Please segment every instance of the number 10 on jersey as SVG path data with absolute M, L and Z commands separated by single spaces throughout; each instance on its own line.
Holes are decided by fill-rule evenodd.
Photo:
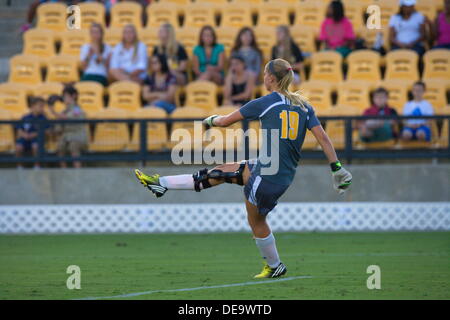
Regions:
M 289 138 L 290 140 L 294 140 L 296 139 L 298 134 L 299 116 L 298 112 L 292 111 L 283 110 L 279 115 L 279 117 L 281 120 L 281 139 L 285 139 Z

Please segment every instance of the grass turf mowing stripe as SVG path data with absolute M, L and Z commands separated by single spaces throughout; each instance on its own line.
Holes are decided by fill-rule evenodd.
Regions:
M 311 276 L 294 276 L 285 278 L 268 280 L 258 281 L 252 281 L 240 283 L 219 285 L 188 288 L 175 289 L 157 290 L 148 291 L 133 293 L 117 295 L 113 296 L 93 297 L 89 297 L 80 299 L 75 300 L 99 300 L 106 299 L 123 298 L 139 296 L 143 295 L 147 295 L 155 293 L 168 292 L 174 292 L 193 291 L 207 289 L 211 289 L 232 287 L 245 286 L 271 283 L 289 281 L 299 279 L 305 279 L 314 278 Z

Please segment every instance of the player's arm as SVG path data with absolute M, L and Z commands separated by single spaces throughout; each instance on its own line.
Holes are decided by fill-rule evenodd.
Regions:
M 311 131 L 320 145 L 328 160 L 332 171 L 333 185 L 336 191 L 337 191 L 341 194 L 349 187 L 352 181 L 352 176 L 350 172 L 343 168 L 340 162 L 337 157 L 335 150 L 330 139 L 326 133 L 321 125 L 317 125 L 313 127 L 312 126 Z
M 238 109 L 227 115 L 223 116 L 214 115 L 210 116 L 204 120 L 202 122 L 211 127 L 215 126 L 218 127 L 226 127 L 244 119 L 243 115 L 241 114 L 239 109 Z

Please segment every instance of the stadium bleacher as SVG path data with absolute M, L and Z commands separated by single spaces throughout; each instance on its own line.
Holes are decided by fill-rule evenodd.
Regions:
M 224 44 L 228 56 L 240 27 L 249 26 L 254 29 L 258 43 L 264 55 L 263 65 L 270 59 L 271 48 L 275 43 L 275 27 L 281 24 L 289 25 L 293 38 L 305 54 L 307 70 L 299 87 L 309 99 L 319 115 L 361 115 L 363 110 L 370 105 L 370 92 L 382 84 L 389 92 L 389 103 L 400 113 L 414 81 L 423 80 L 427 85 L 426 99 L 432 104 L 437 114 L 450 115 L 448 92 L 450 88 L 450 51 L 444 49 L 428 50 L 423 57 L 423 73 L 418 66 L 420 58 L 414 51 L 403 49 L 388 52 L 384 57 L 372 50 L 355 50 L 345 59 L 338 53 L 331 51 L 321 51 L 316 41 L 320 26 L 324 18 L 328 1 L 302 0 L 267 1 L 259 0 L 231 1 L 221 0 L 161 0 L 154 1 L 145 8 L 134 2 L 119 2 L 112 7 L 110 23 L 105 30 L 105 42 L 113 46 L 121 40 L 123 26 L 130 23 L 136 26 L 141 41 L 145 43 L 149 55 L 158 41 L 157 32 L 161 24 L 170 23 L 175 27 L 177 38 L 185 47 L 190 57 L 197 42 L 200 27 L 211 24 L 217 32 L 219 42 Z M 110 83 L 106 89 L 96 83 L 80 82 L 79 55 L 80 47 L 89 41 L 88 28 L 93 21 L 106 27 L 105 8 L 100 3 L 90 2 L 80 4 L 82 20 L 81 30 L 66 30 L 66 4 L 53 2 L 41 4 L 38 8 L 36 26 L 23 34 L 23 51 L 10 58 L 10 70 L 8 82 L 0 84 L 0 119 L 18 119 L 27 111 L 27 97 L 31 95 L 47 96 L 61 93 L 62 83 L 74 83 L 80 94 L 79 103 L 90 118 L 165 118 L 159 109 L 142 109 L 141 88 L 136 83 L 126 82 Z M 192 81 L 178 91 L 177 109 L 170 117 L 202 117 L 213 112 L 221 113 L 230 109 L 220 107 L 222 88 L 213 83 Z M 126 124 L 112 123 L 96 125 L 89 150 L 97 152 L 108 151 L 135 150 L 138 146 L 138 128 L 136 124 L 130 131 Z M 367 1 L 345 0 L 346 14 L 352 22 L 357 34 L 372 44 L 377 33 L 364 27 L 367 5 L 378 4 L 381 8 L 382 32 L 386 40 L 386 26 L 390 16 L 398 11 L 398 1 L 381 0 Z M 170 145 L 166 124 L 153 123 L 147 128 L 149 149 L 156 150 Z M 14 134 L 4 125 L 0 125 L 0 152 L 12 152 L 14 148 Z M 432 20 L 442 8 L 442 1 L 422 1 L 418 2 L 417 9 Z M 344 137 L 342 123 L 335 121 L 327 125 L 326 129 L 338 149 L 342 147 Z M 445 128 L 449 125 L 445 120 L 440 132 L 433 124 L 433 130 L 436 134 L 432 143 L 422 143 L 419 147 L 448 144 Z M 176 123 L 171 130 L 181 127 L 191 129 L 187 123 Z M 264 94 L 264 88 L 259 87 L 254 95 Z M 144 11 L 147 17 L 145 26 L 142 18 Z M 354 141 L 359 140 L 355 129 Z

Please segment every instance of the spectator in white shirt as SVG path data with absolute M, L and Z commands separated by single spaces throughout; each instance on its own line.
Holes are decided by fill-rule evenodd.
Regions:
M 403 109 L 403 115 L 408 116 L 430 116 L 434 114 L 433 106 L 427 101 L 423 99 L 423 97 L 426 87 L 423 82 L 419 81 L 414 84 L 412 91 L 413 96 L 413 100 L 406 103 Z M 431 139 L 431 131 L 429 121 L 426 119 L 409 119 L 404 122 L 404 128 L 402 132 L 402 139 L 407 141 L 411 140 L 430 141 Z
M 119 80 L 117 81 L 128 80 L 137 82 L 140 84 L 146 78 L 147 62 L 146 45 L 138 40 L 136 29 L 133 25 L 129 24 L 124 27 L 122 41 L 114 47 L 111 60 L 110 69 L 110 76 L 113 81 Z
M 93 23 L 90 28 L 91 43 L 85 44 L 81 47 L 80 57 L 83 74 L 81 81 L 95 81 L 107 86 L 108 82 L 107 78 L 108 76 L 108 70 L 112 51 L 111 47 L 103 42 L 104 31 L 101 25 L 96 23 Z
M 421 56 L 425 51 L 423 44 L 425 37 L 425 24 L 430 22 L 426 20 L 425 16 L 415 10 L 415 6 L 416 0 L 400 0 L 400 9 L 398 14 L 392 16 L 389 23 L 390 31 L 389 37 L 391 44 L 393 50 L 398 49 L 410 49 L 415 51 Z

